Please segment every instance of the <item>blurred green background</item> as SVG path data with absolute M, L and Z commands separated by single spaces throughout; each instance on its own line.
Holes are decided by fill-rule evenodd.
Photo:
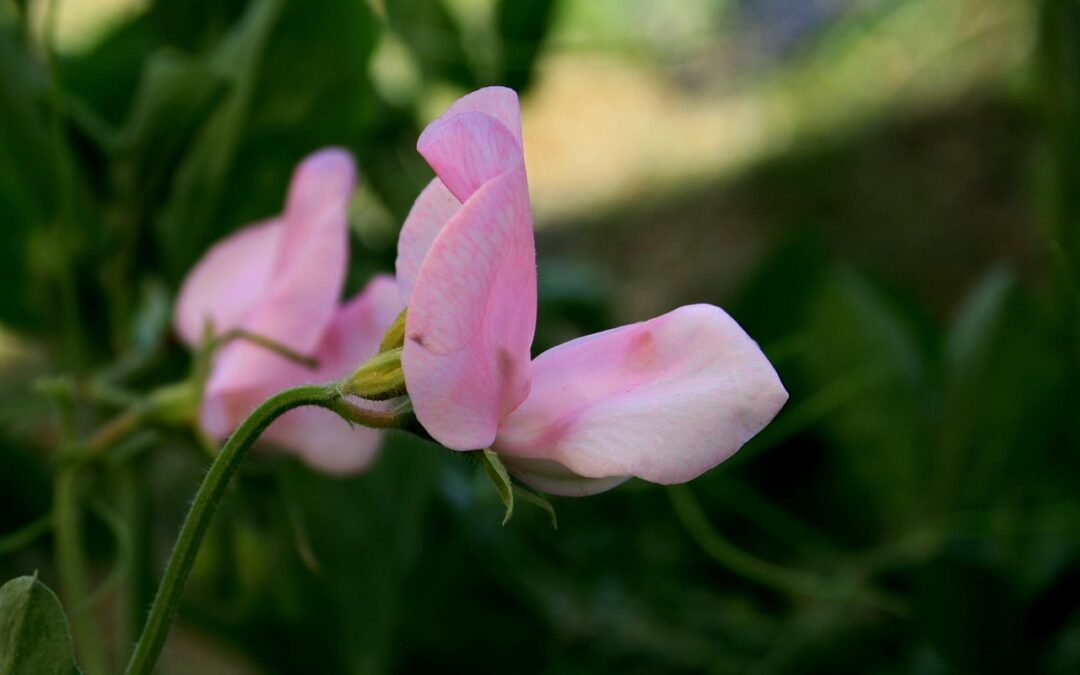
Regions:
M 723 305 L 764 346 L 792 395 L 776 422 L 723 466 L 682 488 L 634 482 L 594 498 L 554 500 L 560 528 L 526 504 L 505 528 L 498 498 L 472 463 L 403 435 L 391 435 L 374 467 L 352 480 L 321 476 L 284 457 L 259 452 L 244 465 L 204 547 L 159 672 L 240 673 L 1054 673 L 1080 673 L 1080 88 L 1080 3 L 1069 0 L 148 0 L 0 1 L 0 534 L 0 578 L 32 573 L 60 589 L 48 525 L 54 472 L 65 426 L 84 434 L 108 418 L 128 390 L 144 391 L 182 376 L 189 359 L 169 334 L 169 304 L 186 270 L 212 242 L 244 223 L 278 211 L 291 168 L 305 154 L 328 143 L 350 147 L 361 163 L 362 186 L 353 206 L 351 290 L 393 263 L 397 228 L 431 173 L 413 149 L 419 130 L 457 96 L 480 85 L 505 84 L 520 91 L 539 252 L 541 310 L 536 348 L 699 301 Z M 74 610 L 105 625 L 105 652 L 120 672 L 206 461 L 190 436 L 164 429 L 143 432 L 81 477 L 92 602 Z M 41 377 L 60 376 L 69 386 L 60 414 Z

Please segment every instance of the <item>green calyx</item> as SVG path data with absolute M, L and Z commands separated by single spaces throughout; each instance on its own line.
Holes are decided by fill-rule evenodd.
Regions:
M 393 323 L 388 329 L 384 335 L 380 344 L 379 353 L 381 354 L 396 349 L 400 350 L 404 344 L 406 318 L 408 309 L 404 308 L 399 314 Z
M 363 365 L 350 376 L 341 382 L 340 390 L 343 394 L 370 400 L 386 400 L 406 395 L 406 387 L 401 362 L 402 349 L 398 347 L 378 354 Z

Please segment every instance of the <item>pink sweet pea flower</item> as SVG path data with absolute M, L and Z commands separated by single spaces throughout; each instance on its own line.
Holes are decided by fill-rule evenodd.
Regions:
M 417 418 L 433 438 L 453 450 L 495 449 L 515 477 L 542 491 L 567 495 L 594 494 L 633 477 L 666 484 L 688 481 L 722 462 L 770 422 L 788 398 L 778 376 L 755 342 L 722 309 L 709 305 L 685 306 L 652 320 L 577 339 L 529 360 L 536 313 L 535 253 L 517 97 L 510 89 L 494 87 L 474 92 L 461 99 L 422 133 L 417 147 L 438 175 L 419 196 L 402 229 L 396 266 L 402 299 L 408 306 L 402 368 Z
M 294 172 L 283 214 L 244 228 L 212 247 L 187 276 L 179 296 L 174 317 L 175 330 L 184 343 L 195 349 L 203 341 L 208 323 L 217 335 L 240 328 L 317 359 L 318 368 L 310 370 L 250 341 L 235 340 L 218 351 L 205 389 L 199 419 L 203 431 L 218 440 L 227 437 L 255 406 L 282 389 L 304 383 L 325 382 L 348 374 L 359 364 L 376 353 L 381 336 L 402 308 L 394 282 L 387 276 L 375 277 L 359 295 L 340 306 L 348 255 L 347 205 L 355 186 L 356 172 L 351 156 L 341 149 L 324 149 L 305 158 Z M 355 428 L 325 409 L 305 408 L 288 412 L 267 430 L 266 437 L 296 452 L 311 465 L 332 472 L 355 472 L 368 465 L 381 437 L 375 429 Z

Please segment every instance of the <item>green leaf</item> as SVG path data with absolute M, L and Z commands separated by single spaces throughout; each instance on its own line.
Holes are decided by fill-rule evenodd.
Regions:
M 548 513 L 551 523 L 553 529 L 558 530 L 558 525 L 557 514 L 553 506 L 545 495 L 519 484 L 513 484 L 513 490 L 514 496 L 522 499 L 541 508 Z
M 70 675 L 80 673 L 75 661 L 73 643 L 67 621 L 58 598 L 48 587 L 38 581 L 36 575 L 16 578 L 0 587 L 0 673 L 7 675 Z
M 834 274 L 822 288 L 809 313 L 806 327 L 807 345 L 801 361 L 811 392 L 834 392 L 835 387 L 850 387 L 858 396 L 839 396 L 846 402 L 822 419 L 819 426 L 831 442 L 842 469 L 850 472 L 852 481 L 864 491 L 852 499 L 877 501 L 877 509 L 865 512 L 884 518 L 888 526 L 904 522 L 920 509 L 915 496 L 921 496 L 934 440 L 926 407 L 928 396 L 928 367 L 912 325 L 896 303 L 851 272 Z M 879 527 L 882 523 L 867 523 L 871 527 Z
M 206 61 L 206 65 L 231 85 L 196 136 L 173 179 L 171 193 L 156 222 L 157 244 L 173 282 L 180 277 L 209 245 L 240 225 L 281 211 L 289 178 L 299 159 L 323 146 L 339 145 L 355 150 L 363 147 L 376 120 L 368 67 L 378 28 L 367 3 L 350 0 L 328 0 L 323 3 L 255 1 Z
M 390 26 L 398 33 L 413 52 L 425 77 L 429 79 L 440 79 L 448 81 L 467 89 L 476 88 L 477 82 L 464 49 L 461 31 L 441 0 L 386 0 L 385 7 Z
M 227 98 L 202 130 L 177 172 L 170 199 L 163 208 L 158 225 L 159 245 L 165 259 L 175 273 L 182 273 L 204 247 L 214 239 L 213 225 L 227 187 L 229 173 L 234 163 L 249 117 L 260 64 L 272 30 L 281 14 L 282 4 L 280 0 L 261 0 L 252 4 L 240 22 L 221 44 L 209 61 L 208 66 L 233 83 Z
M 511 519 L 514 509 L 514 488 L 507 470 L 495 452 L 489 449 L 481 450 L 480 456 L 486 473 L 494 485 L 497 492 L 505 507 L 505 514 L 502 522 L 504 526 Z
M 1016 490 L 1004 489 L 999 483 L 1033 475 L 1029 462 L 1053 455 L 1053 437 L 1060 432 L 1059 420 L 1068 419 L 1070 413 L 1062 364 L 1068 361 L 1064 346 L 1053 338 L 1048 318 L 1033 304 L 1008 270 L 996 269 L 989 274 L 974 289 L 955 317 L 946 341 L 941 447 L 936 475 L 939 494 L 953 506 L 971 506 L 986 501 L 998 506 L 1003 494 L 1016 494 Z
M 535 62 L 554 19 L 557 2 L 553 0 L 501 0 L 497 6 L 496 15 L 497 29 L 502 41 L 501 78 L 500 83 L 519 91 L 524 89 L 531 83 Z

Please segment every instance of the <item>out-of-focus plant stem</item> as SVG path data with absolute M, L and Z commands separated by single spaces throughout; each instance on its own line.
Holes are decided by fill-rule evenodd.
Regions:
M 64 458 L 57 469 L 54 485 L 53 524 L 55 535 L 55 552 L 63 589 L 82 668 L 87 675 L 106 675 L 108 671 L 101 636 L 91 614 L 75 611 L 84 605 L 87 599 L 87 587 L 81 534 L 82 512 L 78 488 L 79 476 L 79 463 Z
M 56 185 L 56 212 L 53 218 L 53 271 L 56 275 L 59 292 L 65 350 L 69 366 L 77 371 L 82 367 L 84 343 L 78 309 L 77 284 L 74 262 L 71 255 L 70 234 L 72 230 L 74 187 L 71 180 L 73 168 L 66 137 L 63 118 L 65 105 L 56 49 L 56 38 L 60 0 L 50 0 L 46 10 L 44 36 L 44 50 L 48 66 L 50 102 L 50 126 Z
M 673 486 L 666 490 L 677 516 L 693 540 L 712 558 L 735 573 L 784 593 L 820 599 L 861 603 L 900 615 L 904 614 L 906 610 L 902 603 L 879 592 L 862 587 L 864 579 L 851 579 L 849 583 L 839 580 L 824 579 L 816 575 L 778 565 L 755 557 L 733 545 L 725 539 L 712 527 L 691 491 L 685 486 Z

